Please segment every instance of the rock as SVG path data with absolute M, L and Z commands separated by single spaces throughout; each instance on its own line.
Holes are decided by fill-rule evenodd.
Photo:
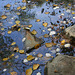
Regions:
M 66 35 L 69 35 L 67 36 L 71 37 L 75 38 L 75 25 L 74 25 L 72 26 L 71 26 L 65 29 Z
M 74 75 L 75 73 L 75 60 L 73 56 L 63 55 L 59 55 L 55 58 L 54 58 L 52 62 L 50 61 L 47 63 L 44 71 L 45 74 L 43 75 Z

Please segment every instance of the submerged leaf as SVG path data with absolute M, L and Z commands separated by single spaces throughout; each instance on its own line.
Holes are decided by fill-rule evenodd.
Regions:
M 14 22 L 17 24 L 19 24 L 21 22 L 18 20 Z
M 27 74 L 25 75 L 31 75 L 33 71 L 32 72 L 32 68 L 28 68 L 30 69 L 27 69 L 25 73 Z
M 12 75 L 17 75 L 17 72 L 13 72 L 15 71 L 9 73 Z
M 12 44 L 11 42 L 11 45 L 15 45 L 16 43 L 17 42 L 13 42 Z
M 45 14 L 49 14 L 49 12 L 45 12 Z
M 36 29 L 35 31 L 34 29 L 31 33 L 34 35 L 38 34 L 37 33 Z
M 8 34 L 11 34 L 12 32 L 13 31 L 8 31 Z
M 41 19 L 37 19 L 36 22 L 39 22 L 40 20 Z
M 20 9 L 25 10 L 26 8 L 26 6 L 24 6 Z
M 4 15 L 0 16 L 3 18 L 1 19 L 6 19 L 8 17 Z
M 41 65 L 37 64 L 34 64 L 33 66 L 33 70 L 39 69 L 37 68 Z
M 46 22 L 42 24 L 44 25 L 42 26 L 47 27 L 48 23 Z
M 8 8 L 12 6 L 9 4 L 7 4 L 6 7 L 8 7 Z
M 20 5 L 18 8 L 17 6 L 17 10 L 21 9 Z
M 34 59 L 34 58 L 36 58 L 31 55 L 30 54 L 27 58 L 28 61 L 30 61 Z
M 27 2 L 25 1 L 27 0 L 22 0 L 23 3 Z
M 7 58 L 3 58 L 3 61 L 7 61 L 9 59 Z
M 21 54 L 24 54 L 25 53 L 24 50 L 19 50 L 20 55 Z

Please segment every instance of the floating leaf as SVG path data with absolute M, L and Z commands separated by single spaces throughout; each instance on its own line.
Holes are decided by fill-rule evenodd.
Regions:
M 12 32 L 13 31 L 8 31 L 8 34 L 11 34 Z
M 7 4 L 6 7 L 8 7 L 8 8 L 12 6 L 9 4 Z
M 15 71 L 9 73 L 12 75 L 17 75 L 17 72 L 13 72 Z
M 33 66 L 33 70 L 39 69 L 37 68 L 41 65 L 37 64 L 34 64 Z
M 17 30 L 20 31 L 22 29 L 20 28 Z
M 37 33 L 36 29 L 35 31 L 34 29 L 31 33 L 34 35 L 38 34 Z
M 29 28 L 33 27 L 31 26 L 33 25 L 28 25 Z
M 25 53 L 24 50 L 19 50 L 20 55 L 21 54 L 24 54 Z
M 30 61 L 34 59 L 34 58 L 36 58 L 31 55 L 30 54 L 27 58 L 28 61 Z
M 49 14 L 49 12 L 45 12 L 45 14 Z
M 4 30 L 4 28 L 1 28 L 1 30 Z
M 18 8 L 17 6 L 17 10 L 21 9 L 20 5 Z
M 23 3 L 27 2 L 25 1 L 27 0 L 22 0 Z
M 21 22 L 18 20 L 14 22 L 17 24 L 19 24 Z
M 40 20 L 41 19 L 37 19 L 36 22 L 39 22 Z
M 17 43 L 15 42 L 14 42 L 10 45 L 15 45 Z
M 25 75 L 31 75 L 33 71 L 32 72 L 32 68 L 28 68 L 30 69 L 27 69 L 25 73 L 27 74 Z
M 24 6 L 20 9 L 25 10 L 26 8 L 26 6 Z
M 42 24 L 44 25 L 42 26 L 47 27 L 48 23 L 47 24 L 46 22 Z
M 0 16 L 3 18 L 1 19 L 6 19 L 8 17 L 4 15 Z
M 44 38 L 48 38 L 49 36 L 50 35 L 46 34 L 45 33 Z
M 7 58 L 3 58 L 3 61 L 7 61 L 9 59 Z

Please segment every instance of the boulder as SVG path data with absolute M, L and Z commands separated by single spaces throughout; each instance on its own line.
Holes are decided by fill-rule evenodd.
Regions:
M 44 75 L 74 75 L 75 73 L 75 57 L 66 55 L 58 55 L 57 57 L 52 60 L 52 62 L 50 61 L 46 64 L 44 72 Z

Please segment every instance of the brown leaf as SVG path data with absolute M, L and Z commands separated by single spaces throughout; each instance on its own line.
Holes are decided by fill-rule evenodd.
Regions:
M 31 33 L 34 35 L 38 34 L 37 33 L 36 29 L 35 31 L 34 29 Z
M 8 17 L 4 15 L 0 16 L 3 18 L 1 19 L 6 19 Z
M 41 65 L 37 64 L 34 64 L 33 66 L 33 70 L 39 69 L 37 68 Z
M 25 1 L 27 0 L 22 0 L 23 3 L 27 2 Z
M 32 68 L 28 68 L 30 69 L 27 69 L 25 73 L 27 74 L 25 75 L 31 75 L 33 71 L 32 72 Z

